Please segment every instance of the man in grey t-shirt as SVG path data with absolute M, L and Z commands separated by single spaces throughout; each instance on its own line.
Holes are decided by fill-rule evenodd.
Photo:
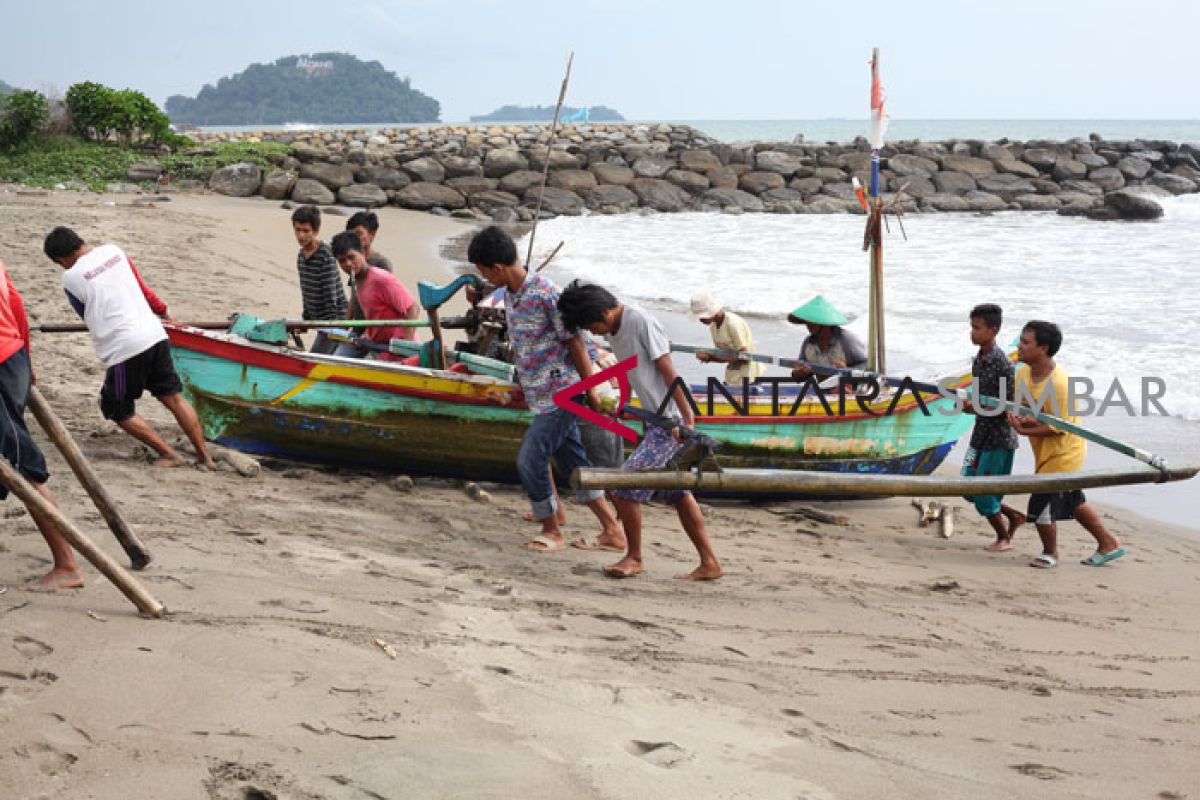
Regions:
M 607 336 L 613 354 L 619 362 L 636 356 L 636 365 L 629 373 L 631 388 L 644 409 L 655 411 L 662 407 L 662 415 L 677 423 L 672 432 L 657 426 L 646 426 L 644 438 L 625 463 L 624 469 L 660 468 L 664 466 L 683 448 L 678 428 L 695 426 L 693 411 L 680 389 L 675 389 L 670 403 L 664 403 L 677 376 L 670 354 L 669 342 L 660 323 L 638 307 L 622 304 L 604 288 L 575 281 L 562 294 L 557 305 L 564 325 L 570 331 L 585 329 L 594 334 Z M 653 490 L 616 490 L 612 495 L 627 538 L 628 549 L 624 558 L 604 569 L 610 577 L 631 577 L 643 572 L 641 503 L 649 502 L 656 494 Z M 687 491 L 657 492 L 659 499 L 675 506 L 683 527 L 700 556 L 700 566 L 680 578 L 687 580 L 712 580 L 722 576 L 722 569 L 710 545 L 703 517 L 696 499 Z

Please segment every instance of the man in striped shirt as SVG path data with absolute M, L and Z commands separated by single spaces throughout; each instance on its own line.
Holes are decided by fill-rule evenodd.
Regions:
M 321 216 L 318 207 L 307 205 L 296 209 L 292 216 L 292 225 L 297 242 L 301 248 L 297 256 L 297 262 L 303 305 L 302 317 L 306 320 L 344 320 L 347 315 L 346 297 L 340 281 L 339 267 L 329 246 L 319 239 Z M 311 351 L 331 355 L 337 348 L 337 342 L 332 341 L 322 332 L 318 330 Z

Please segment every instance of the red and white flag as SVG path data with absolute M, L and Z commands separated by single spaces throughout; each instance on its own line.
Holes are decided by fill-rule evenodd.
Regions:
M 885 94 L 880 80 L 878 62 L 878 51 L 876 50 L 872 56 L 871 65 L 872 80 L 871 87 L 871 110 L 870 143 L 873 150 L 882 148 L 889 119 L 884 109 Z

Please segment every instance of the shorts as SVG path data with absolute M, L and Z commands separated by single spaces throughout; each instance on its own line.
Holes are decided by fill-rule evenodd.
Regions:
M 1015 451 L 1007 449 L 994 449 L 978 451 L 973 448 L 968 448 L 963 464 L 961 474 L 968 477 L 981 476 L 1001 476 L 1011 474 Z M 1001 512 L 1002 495 L 979 495 L 965 498 L 974 504 L 977 511 L 982 517 L 989 517 Z
M 182 385 L 173 365 L 168 340 L 164 339 L 145 351 L 119 364 L 108 368 L 100 395 L 100 407 L 104 417 L 118 423 L 125 421 L 135 415 L 135 402 L 147 390 L 156 398 L 177 394 L 182 391 Z
M 671 432 L 659 427 L 646 424 L 646 433 L 642 441 L 623 465 L 623 469 L 631 470 L 659 468 L 666 467 L 677 454 L 684 449 L 685 445 L 674 438 Z M 654 500 L 670 505 L 676 505 L 691 493 L 683 490 L 621 489 L 610 492 L 613 496 L 640 503 L 647 503 Z
M 621 467 L 624 461 L 624 452 L 623 439 L 617 434 L 602 428 L 588 421 L 578 419 L 577 424 L 582 442 L 589 460 L 594 467 L 616 469 Z
M 1086 497 L 1080 489 L 1059 492 L 1034 494 L 1030 496 L 1027 513 L 1029 521 L 1043 525 L 1052 524 L 1058 521 L 1073 519 L 1076 510 L 1086 502 Z
M 11 463 L 18 472 L 32 482 L 45 483 L 49 477 L 44 456 L 32 439 L 24 421 L 24 411 L 30 389 L 32 376 L 28 354 L 25 349 L 21 349 L 0 364 L 0 455 Z M 8 495 L 6 488 L 0 483 L 0 501 Z

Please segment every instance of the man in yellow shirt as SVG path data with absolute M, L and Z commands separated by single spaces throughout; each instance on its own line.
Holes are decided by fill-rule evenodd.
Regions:
M 1077 424 L 1078 418 L 1068 406 L 1068 374 L 1052 359 L 1061 346 L 1062 335 L 1056 324 L 1035 319 L 1027 323 L 1022 332 L 1018 348 L 1018 357 L 1022 365 L 1016 373 L 1015 401 L 1029 406 Z M 1118 539 L 1106 529 L 1097 512 L 1087 502 L 1081 489 L 1057 492 L 1032 494 L 1029 501 L 1028 518 L 1035 523 L 1044 551 L 1032 560 L 1029 566 L 1046 569 L 1056 567 L 1059 557 L 1056 522 L 1074 518 L 1097 540 L 1097 552 L 1080 562 L 1089 566 L 1101 566 L 1126 554 Z M 1029 437 L 1034 452 L 1037 474 L 1081 471 L 1086 458 L 1086 442 L 1078 436 L 1039 422 L 1031 416 L 1008 414 L 1013 428 L 1018 434 Z
M 754 349 L 753 335 L 749 326 L 742 317 L 725 309 L 710 292 L 705 291 L 695 295 L 691 301 L 691 316 L 708 327 L 715 348 L 740 353 L 752 353 Z M 753 381 L 762 374 L 764 367 L 762 363 L 709 353 L 702 352 L 695 355 L 702 363 L 717 362 L 726 363 L 724 383 L 728 385 L 741 386 L 743 379 Z

